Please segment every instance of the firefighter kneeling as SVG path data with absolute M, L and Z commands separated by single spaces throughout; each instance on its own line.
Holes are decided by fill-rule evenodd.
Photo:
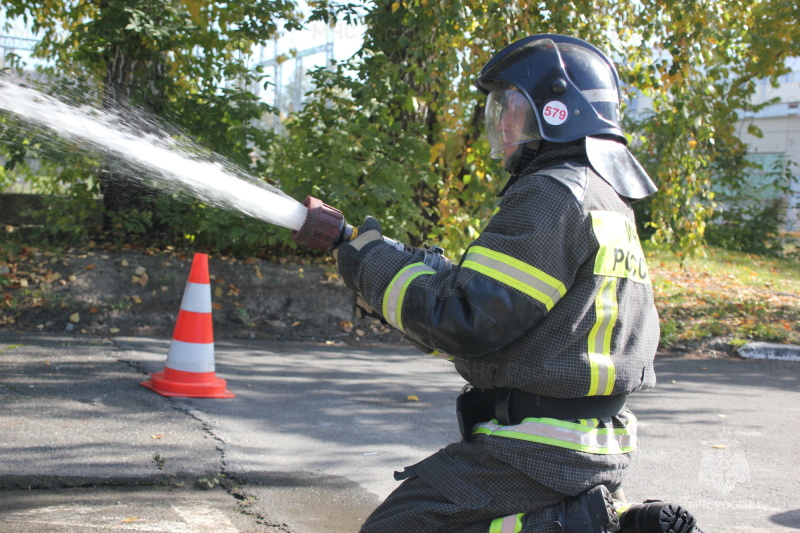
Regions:
M 636 233 L 631 203 L 656 192 L 656 187 L 629 151 L 619 123 L 619 81 L 614 65 L 602 52 L 582 40 L 558 35 L 536 35 L 513 43 L 488 61 L 475 83 L 486 96 L 486 127 L 492 153 L 512 176 L 502 191 L 499 209 L 456 267 L 445 261 L 433 267 L 424 257 L 399 250 L 383 241 L 379 222 L 368 216 L 355 239 L 334 249 L 340 274 L 369 315 L 384 319 L 425 352 L 447 357 L 469 384 L 458 400 L 458 410 L 463 439 L 395 475 L 402 483 L 364 523 L 362 533 L 481 532 L 593 533 L 607 531 L 646 533 L 700 533 L 691 514 L 679 506 L 655 501 L 630 506 L 615 499 L 636 446 L 636 418 L 625 405 L 627 395 L 655 385 L 653 361 L 659 337 L 659 325 L 650 281 Z

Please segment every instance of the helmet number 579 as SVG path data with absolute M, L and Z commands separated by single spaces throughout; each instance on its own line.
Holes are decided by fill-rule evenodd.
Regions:
M 543 111 L 544 119 L 548 124 L 557 126 L 562 124 L 568 119 L 568 111 L 565 105 L 559 101 L 552 101 L 545 104 Z

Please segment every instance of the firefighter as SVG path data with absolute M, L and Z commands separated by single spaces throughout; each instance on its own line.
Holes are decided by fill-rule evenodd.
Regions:
M 492 157 L 500 159 L 511 176 L 501 193 L 499 209 L 456 266 L 444 260 L 442 269 L 383 242 L 379 221 L 367 216 L 357 238 L 334 249 L 339 272 L 366 312 L 385 319 L 425 352 L 448 357 L 468 383 L 456 403 L 463 438 L 394 476 L 404 482 L 367 518 L 361 533 L 488 532 L 593 533 L 604 531 L 699 533 L 692 515 L 680 506 L 654 501 L 630 506 L 618 515 L 611 494 L 619 489 L 636 445 L 636 418 L 626 407 L 626 395 L 655 385 L 653 361 L 660 333 L 650 277 L 636 230 L 631 203 L 656 192 L 655 185 L 629 151 L 619 122 L 620 82 L 613 64 L 599 49 L 577 38 L 550 34 L 527 37 L 503 49 L 485 65 L 475 83 L 487 97 L 485 115 Z

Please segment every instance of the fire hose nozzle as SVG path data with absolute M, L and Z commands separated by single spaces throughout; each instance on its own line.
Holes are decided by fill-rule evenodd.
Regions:
M 305 221 L 299 230 L 292 231 L 291 236 L 296 243 L 305 247 L 322 250 L 331 250 L 337 246 L 358 236 L 358 230 L 346 222 L 341 211 L 326 204 L 316 198 L 309 196 L 302 203 L 307 209 Z M 444 250 L 438 247 L 428 248 L 415 248 L 385 236 L 382 239 L 396 249 L 416 256 L 419 260 L 437 271 L 452 269 L 452 262 L 444 256 Z
M 321 250 L 330 250 L 342 242 L 349 240 L 354 228 L 347 224 L 341 211 L 326 204 L 316 198 L 309 196 L 302 203 L 307 209 L 306 219 L 299 230 L 292 231 L 291 236 L 298 245 Z

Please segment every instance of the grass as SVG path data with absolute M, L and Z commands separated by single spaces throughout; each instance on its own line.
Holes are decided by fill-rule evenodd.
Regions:
M 656 302 L 661 319 L 661 347 L 666 348 L 719 336 L 735 347 L 752 339 L 780 343 L 800 344 L 800 263 L 795 259 L 770 258 L 707 247 L 705 257 L 681 258 L 669 253 L 648 250 L 647 254 L 653 280 Z

